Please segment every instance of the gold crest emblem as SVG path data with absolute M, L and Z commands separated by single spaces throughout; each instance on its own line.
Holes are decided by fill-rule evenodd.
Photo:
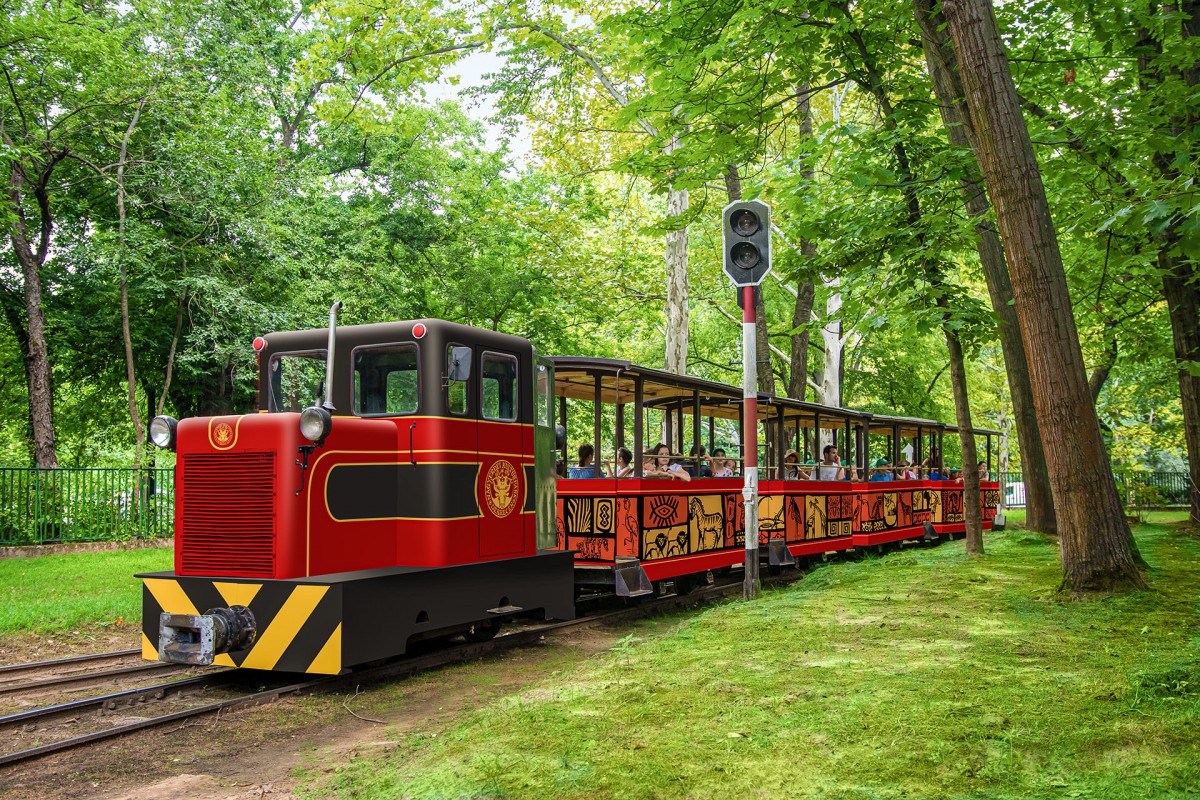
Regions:
M 508 461 L 501 460 L 493 463 L 489 469 L 485 480 L 484 491 L 485 500 L 491 515 L 500 518 L 508 517 L 516 508 L 519 491 L 518 475 L 515 467 Z
M 217 425 L 213 432 L 213 437 L 215 442 L 218 447 L 229 447 L 234 438 L 234 429 L 227 423 L 222 422 Z

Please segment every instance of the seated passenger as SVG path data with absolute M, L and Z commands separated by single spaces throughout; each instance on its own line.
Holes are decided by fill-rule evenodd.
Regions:
M 835 445 L 830 444 L 825 446 L 822 451 L 823 459 L 817 466 L 812 476 L 814 480 L 829 481 L 842 480 L 846 478 L 846 473 L 838 462 L 838 451 Z M 851 479 L 858 479 L 856 475 Z
M 581 479 L 601 477 L 605 477 L 603 470 L 597 465 L 592 462 L 594 451 L 593 445 L 588 444 L 583 444 L 578 447 L 579 459 L 579 467 L 570 467 L 569 474 L 569 478 L 574 479 Z
M 561 459 L 557 459 L 555 465 L 556 477 L 567 478 L 567 468 L 565 462 Z
M 890 461 L 884 457 L 880 457 L 875 462 L 870 471 L 869 482 L 893 481 L 894 480 L 890 467 Z
M 731 460 L 726 459 L 725 451 L 721 448 L 715 448 L 712 454 L 711 464 L 712 464 L 713 477 L 721 478 L 734 476 L 733 464 Z
M 788 449 L 785 453 L 782 480 L 801 480 L 801 471 L 799 468 L 799 459 L 797 451 L 793 449 Z
M 901 460 L 897 466 L 896 475 L 896 480 L 916 480 L 917 476 L 908 460 Z
M 619 447 L 616 452 L 615 477 L 622 478 L 633 477 L 635 469 L 632 465 L 632 455 L 631 451 L 624 447 Z
M 713 477 L 713 472 L 708 463 L 709 459 L 706 455 L 706 448 L 702 445 L 698 448 L 694 446 L 691 451 L 688 465 L 684 469 L 693 477 L 700 477 L 702 478 Z M 700 463 L 698 473 L 696 467 L 696 458 L 698 454 Z
M 939 480 L 944 472 L 944 467 L 940 450 L 938 447 L 932 447 L 930 451 L 930 455 L 922 461 L 921 466 L 923 472 L 928 475 L 930 480 Z M 933 477 L 936 473 L 938 477 Z
M 979 461 L 978 464 L 979 479 L 981 482 L 990 480 L 990 475 L 988 470 L 986 461 Z
M 677 463 L 673 463 L 669 446 L 664 443 L 659 443 L 653 450 L 653 461 L 650 469 L 644 473 L 648 477 L 666 478 L 688 482 L 692 477 Z

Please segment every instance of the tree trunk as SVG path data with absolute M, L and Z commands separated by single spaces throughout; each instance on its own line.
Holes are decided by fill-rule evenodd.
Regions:
M 826 303 L 826 320 L 821 330 L 824 346 L 824 362 L 819 394 L 817 402 L 824 405 L 840 406 L 843 347 L 842 332 L 842 322 L 839 315 L 842 303 L 840 292 L 840 278 L 835 276 L 826 280 L 824 285 L 831 290 Z
M 1138 555 L 1124 515 L 1088 389 L 1061 256 L 1040 175 L 989 0 L 943 0 L 943 10 L 958 58 L 975 150 L 994 206 L 1013 284 L 1018 319 L 1029 362 L 1035 405 L 1046 454 L 1060 537 L 1065 584 L 1076 592 L 1146 586 Z
M 898 135 L 892 148 L 908 213 L 908 225 L 915 231 L 923 252 L 920 262 L 924 276 L 937 295 L 936 305 L 942 310 L 942 329 L 948 348 L 952 389 L 955 400 L 956 416 L 962 447 L 963 464 L 964 520 L 968 555 L 974 556 L 983 554 L 983 544 L 980 514 L 980 489 L 973 429 L 969 404 L 966 371 L 961 344 L 951 324 L 951 310 L 946 293 L 942 290 L 945 281 L 943 266 L 925 253 L 926 225 L 904 141 Z M 894 110 L 882 74 L 875 64 L 862 33 L 854 30 L 850 35 L 862 57 L 867 79 L 863 87 L 872 93 L 879 105 L 885 127 L 895 134 L 899 132 Z
M 1013 302 L 1013 291 L 999 235 L 986 213 L 991 210 L 981 178 L 975 168 L 961 181 L 968 217 L 977 220 L 975 227 L 977 250 L 993 309 L 1000 320 L 999 333 L 1021 453 L 1022 475 L 1026 490 L 1026 526 L 1049 535 L 1056 532 L 1053 499 L 1033 400 L 1026 355 Z M 953 146 L 970 147 L 969 121 L 960 111 L 965 101 L 957 60 L 940 11 L 936 10 L 934 0 L 914 0 L 917 19 L 921 28 L 927 63 L 937 96 L 948 139 Z
M 688 342 L 688 231 L 686 226 L 666 234 L 665 257 L 667 280 L 665 355 L 665 369 L 670 373 L 685 374 L 687 366 Z M 668 195 L 668 217 L 680 217 L 688 210 L 688 193 L 686 189 L 671 188 Z
M 1164 247 L 1159 253 L 1159 265 L 1164 271 L 1163 277 L 1164 289 L 1171 318 L 1173 339 L 1184 421 L 1184 429 L 1190 476 L 1190 519 L 1193 524 L 1200 524 L 1200 376 L 1189 370 L 1200 369 L 1200 287 L 1196 284 L 1200 278 L 1191 264 L 1181 256 L 1171 256 Z
M 816 287 L 812 281 L 798 283 L 792 321 L 793 330 L 798 332 L 791 335 L 791 364 L 788 393 L 791 398 L 804 401 L 808 378 L 807 369 L 809 338 L 808 324 L 811 320 Z M 797 109 L 799 120 L 799 134 L 802 140 L 811 140 L 813 134 L 810 95 L 810 86 L 805 84 L 799 87 Z M 801 238 L 800 249 L 803 259 L 810 263 L 816 256 L 816 244 L 807 238 Z M 815 176 L 810 157 L 804 157 L 800 176 L 811 183 Z
M 981 517 L 980 477 L 977 463 L 978 459 L 970 407 L 968 400 L 966 371 L 962 347 L 957 335 L 948 327 L 943 327 L 949 355 L 952 388 L 962 453 L 963 508 L 966 537 L 965 542 L 968 556 L 982 555 L 984 551 Z
M 802 332 L 791 336 L 791 352 L 788 394 L 791 398 L 804 401 L 808 379 L 807 367 L 809 340 L 809 331 L 807 327 L 812 318 L 815 290 L 813 282 L 803 282 L 798 285 L 792 321 L 793 329 L 798 330 L 803 328 Z M 802 253 L 806 259 L 815 257 L 816 245 L 805 239 L 802 243 Z
M 118 218 L 120 278 L 119 292 L 120 296 L 120 310 L 126 370 L 128 409 L 135 434 L 134 469 L 140 469 L 145 441 L 145 430 L 137 408 L 135 367 L 130 326 L 128 287 L 128 269 L 126 257 L 126 212 L 125 169 L 129 143 L 148 97 L 141 100 L 135 110 L 121 143 L 116 173 L 116 185 Z
M 21 268 L 24 290 L 26 340 L 24 353 L 28 382 L 29 413 L 33 440 L 34 461 L 40 469 L 58 468 L 53 417 L 53 384 L 47 344 L 40 269 L 48 253 L 52 223 L 49 201 L 44 185 L 34 187 L 34 194 L 38 202 L 41 217 L 38 248 L 35 252 L 28 237 L 22 202 L 22 188 L 26 183 L 22 167 L 15 160 L 10 164 L 9 210 L 15 217 L 10 228 L 10 241 Z M 52 163 L 45 166 L 47 171 L 53 167 Z
M 1179 227 L 1182 221 L 1177 215 L 1157 240 L 1158 249 L 1157 260 L 1163 274 L 1163 287 L 1172 327 L 1172 336 L 1183 415 L 1190 481 L 1189 517 L 1193 524 L 1200 524 L 1200 373 L 1200 274 L 1194 261 L 1179 253 L 1181 235 Z M 1164 5 L 1161 10 L 1172 17 L 1164 20 L 1161 36 L 1175 32 L 1174 24 L 1185 42 L 1200 35 L 1200 1 L 1185 0 L 1179 8 Z M 1142 90 L 1151 90 L 1163 80 L 1149 54 L 1161 55 L 1161 44 L 1150 31 L 1142 31 L 1140 44 L 1142 51 L 1138 65 Z M 1195 133 L 1194 114 L 1170 118 L 1169 141 L 1180 143 L 1184 151 L 1193 144 Z M 1180 176 L 1174 152 L 1157 152 L 1153 160 L 1163 178 L 1169 182 L 1177 182 Z M 1179 76 L 1193 90 L 1200 82 L 1200 61 L 1195 61 L 1180 68 Z

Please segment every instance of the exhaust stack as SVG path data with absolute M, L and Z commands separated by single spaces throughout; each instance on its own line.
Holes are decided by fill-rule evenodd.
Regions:
M 325 385 L 325 398 L 322 406 L 331 412 L 336 409 L 331 401 L 334 372 L 335 337 L 337 312 L 344 307 L 342 301 L 337 301 L 332 304 L 329 313 L 327 356 L 327 367 Z

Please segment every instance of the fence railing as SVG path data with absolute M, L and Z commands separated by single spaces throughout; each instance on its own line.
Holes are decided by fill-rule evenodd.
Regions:
M 1114 472 L 1118 490 L 1126 507 L 1130 509 L 1187 507 L 1189 503 L 1190 476 L 1188 472 L 1161 471 Z M 1005 506 L 1019 508 L 1026 505 L 1025 486 L 1021 472 L 998 472 Z
M 174 511 L 174 469 L 62 468 L 53 470 L 0 468 L 0 544 L 4 546 L 164 537 L 172 536 Z

